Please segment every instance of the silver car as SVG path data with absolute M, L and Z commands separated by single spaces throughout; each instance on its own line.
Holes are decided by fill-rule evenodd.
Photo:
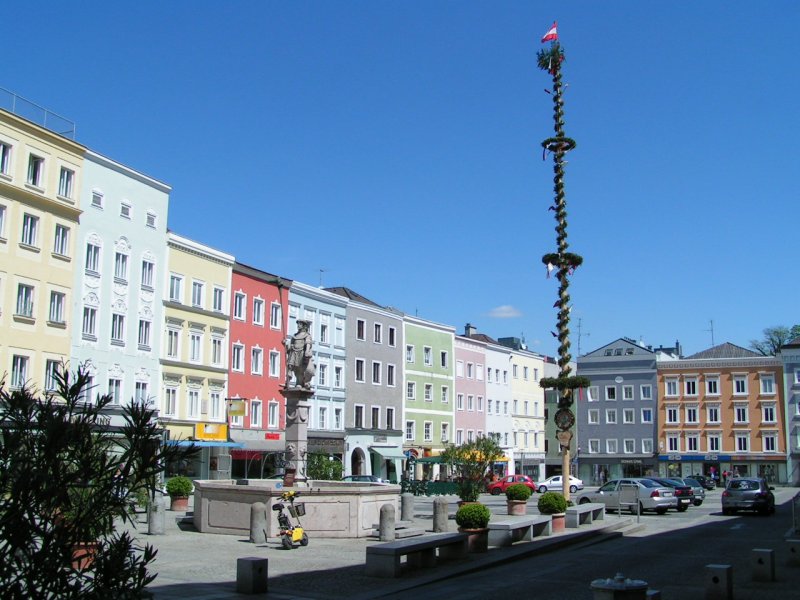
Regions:
M 651 510 L 659 514 L 665 514 L 669 508 L 676 508 L 678 501 L 672 489 L 645 478 L 626 478 L 609 481 L 596 491 L 582 494 L 578 500 L 580 504 L 592 502 L 597 502 L 605 504 L 607 510 L 619 510 L 628 509 L 634 514 L 637 510 L 637 503 L 639 512 Z

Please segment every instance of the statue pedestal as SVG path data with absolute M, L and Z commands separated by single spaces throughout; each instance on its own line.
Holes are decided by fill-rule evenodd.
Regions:
M 304 481 L 308 478 L 307 471 L 308 422 L 310 405 L 308 401 L 314 394 L 313 390 L 296 387 L 285 387 L 280 390 L 286 401 L 286 453 L 287 469 L 295 469 L 295 480 Z

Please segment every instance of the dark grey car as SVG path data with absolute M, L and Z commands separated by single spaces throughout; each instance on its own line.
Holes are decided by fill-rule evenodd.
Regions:
M 723 514 L 734 514 L 739 510 L 753 510 L 765 515 L 775 513 L 775 500 L 773 492 L 774 488 L 769 486 L 763 478 L 737 477 L 729 480 L 726 488 L 723 492 L 721 497 Z

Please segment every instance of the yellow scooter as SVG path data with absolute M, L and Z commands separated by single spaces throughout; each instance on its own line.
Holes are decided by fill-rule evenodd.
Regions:
M 307 546 L 309 542 L 308 536 L 305 532 L 301 525 L 299 517 L 305 516 L 305 507 L 304 503 L 299 503 L 295 504 L 295 498 L 300 496 L 299 492 L 292 490 L 282 492 L 281 497 L 282 502 L 278 502 L 273 505 L 272 510 L 277 512 L 278 523 L 280 527 L 279 534 L 284 549 L 293 549 L 298 542 L 301 546 Z M 297 523 L 293 523 L 292 519 Z M 288 508 L 286 504 L 288 501 Z

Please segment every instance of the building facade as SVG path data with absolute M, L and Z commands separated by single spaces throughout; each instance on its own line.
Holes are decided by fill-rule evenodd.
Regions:
M 512 402 L 511 407 L 514 472 L 531 476 L 536 481 L 542 480 L 545 472 L 545 456 L 544 445 L 545 431 L 544 408 L 544 389 L 538 384 L 544 373 L 544 357 L 521 347 L 511 353 L 511 386 Z
M 455 435 L 453 440 L 456 445 L 473 442 L 478 437 L 483 435 L 486 430 L 486 418 L 485 409 L 486 387 L 485 373 L 486 365 L 486 343 L 469 337 L 471 328 L 467 325 L 467 332 L 465 336 L 455 336 L 454 340 L 455 362 L 455 395 L 454 418 Z
M 502 449 L 505 457 L 493 466 L 494 473 L 500 477 L 513 472 L 515 458 L 514 454 L 512 413 L 513 399 L 511 380 L 512 350 L 488 338 L 486 350 L 486 435 L 494 437 Z
M 784 373 L 783 382 L 786 421 L 785 428 L 785 434 L 787 442 L 787 482 L 795 486 L 800 485 L 800 338 L 795 338 L 782 347 L 780 353 Z

